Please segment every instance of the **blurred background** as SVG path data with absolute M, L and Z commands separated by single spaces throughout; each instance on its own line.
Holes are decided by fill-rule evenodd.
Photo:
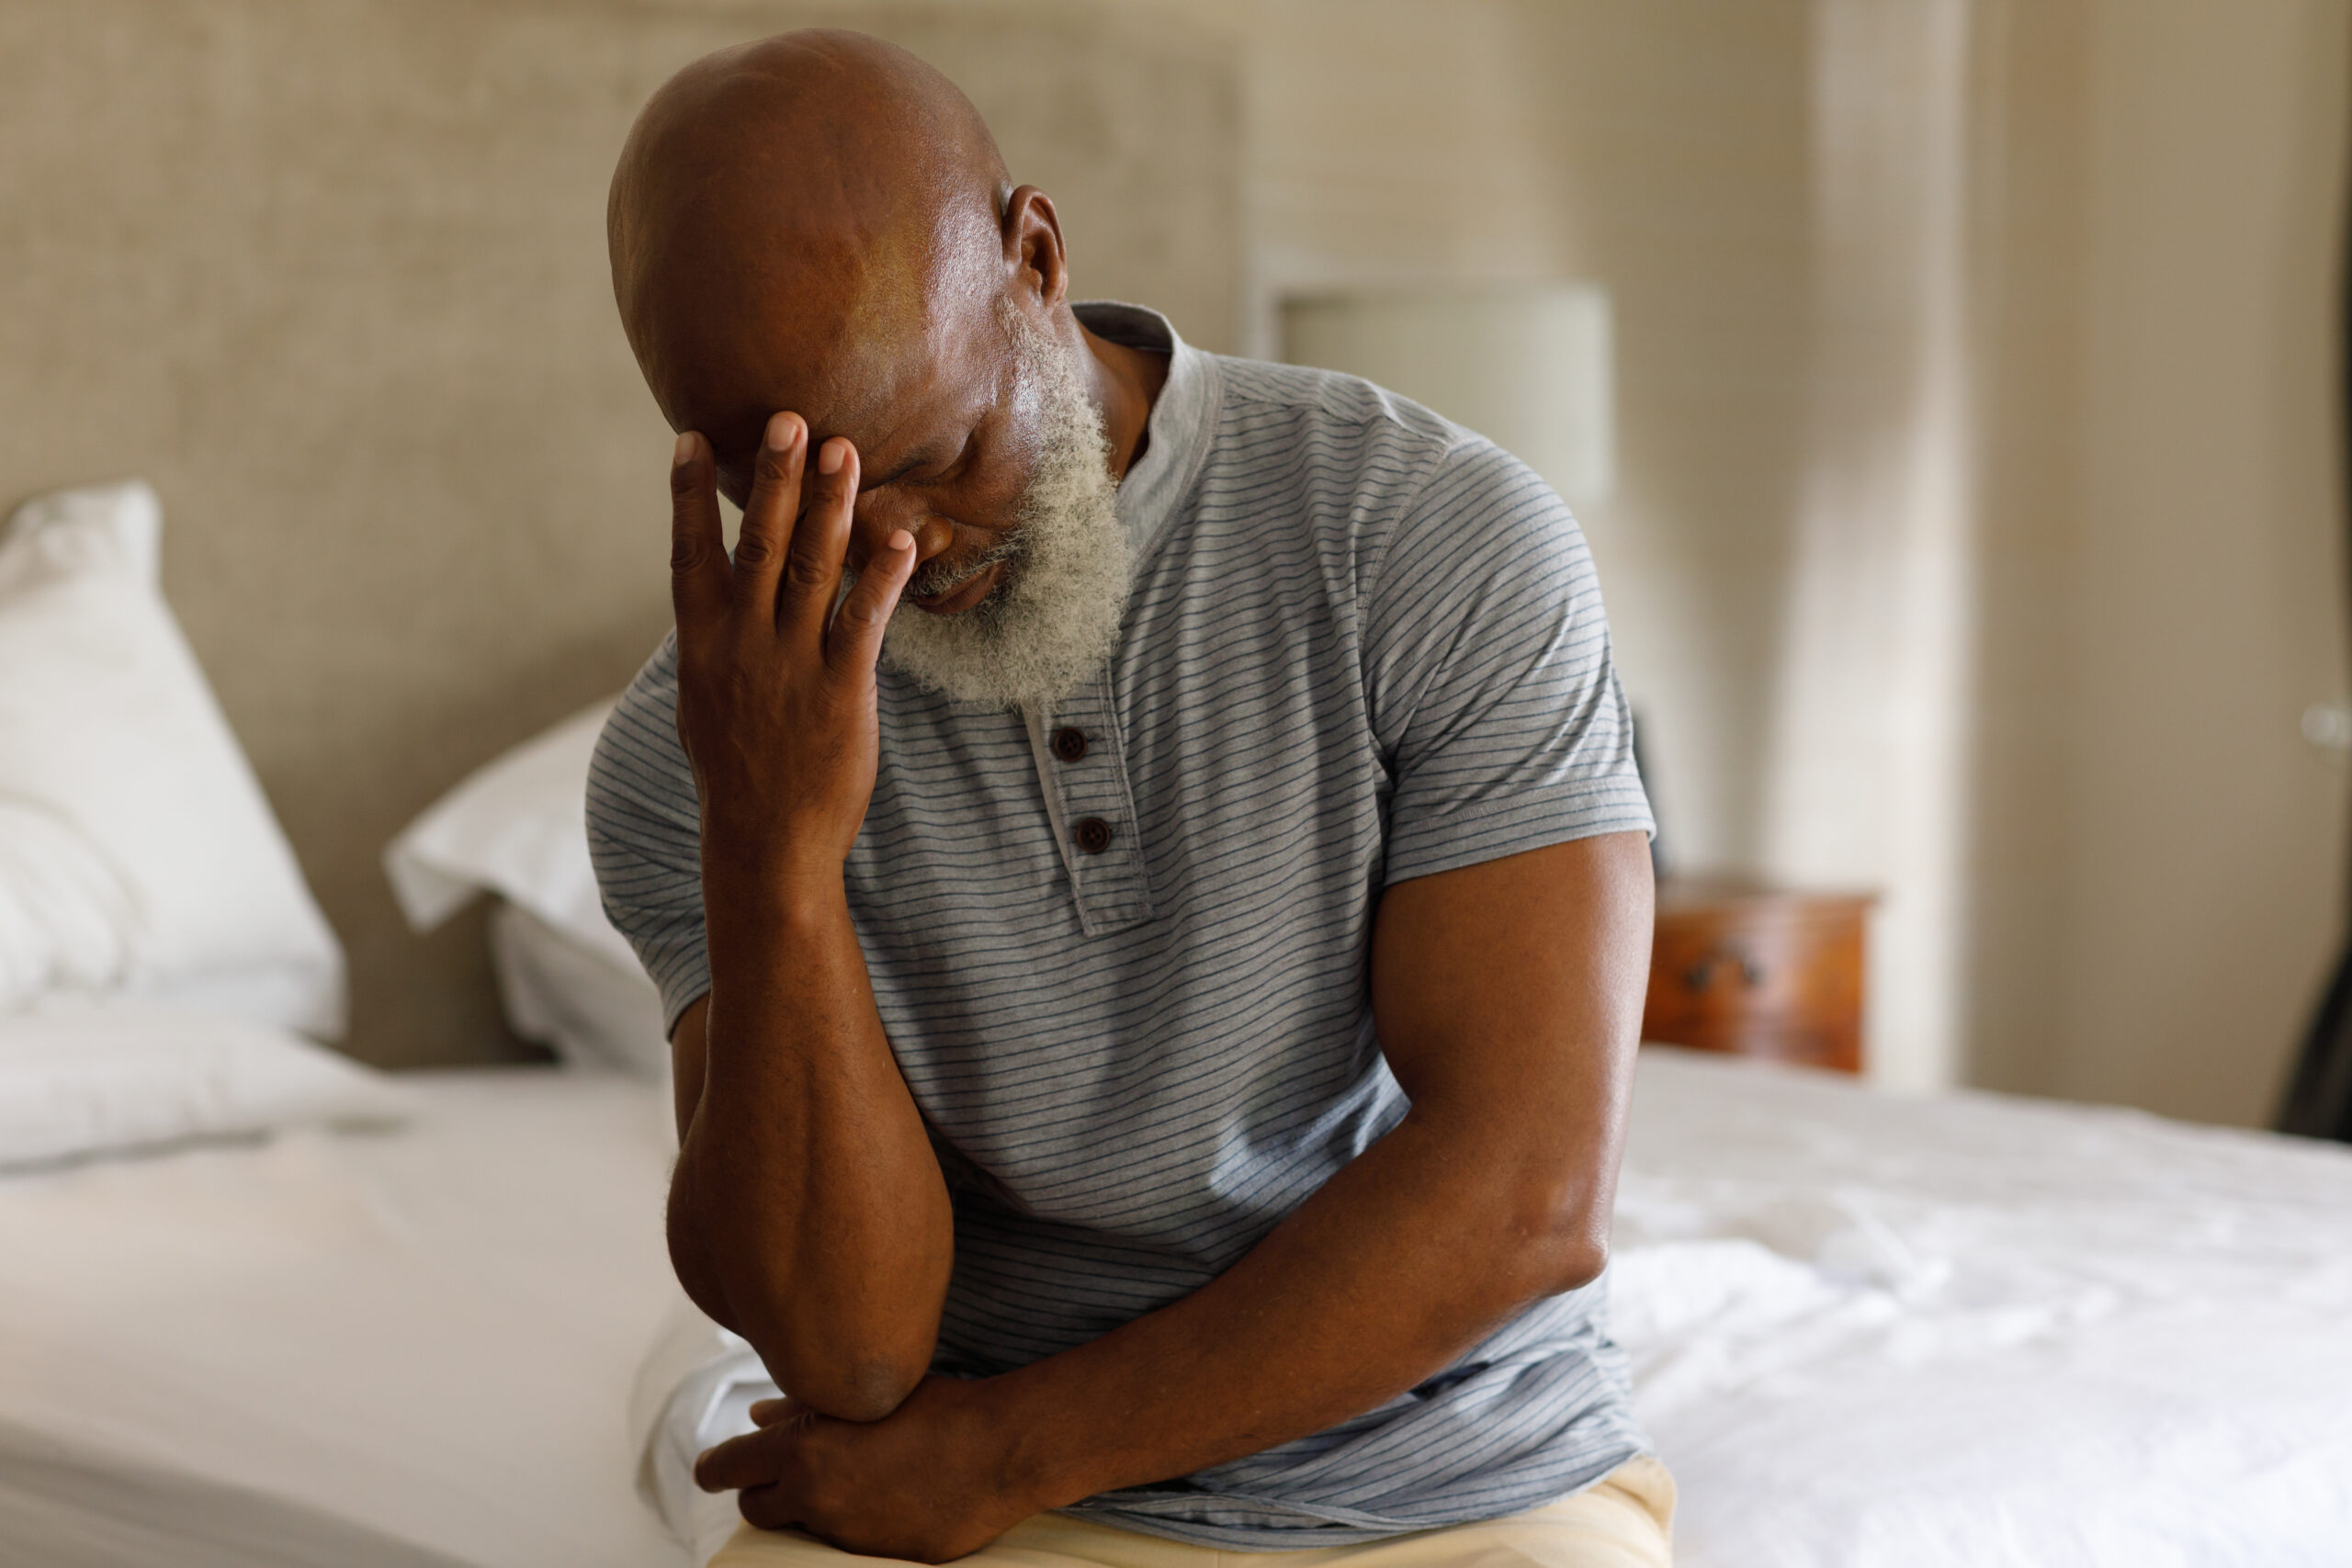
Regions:
M 1871 1075 L 1901 1089 L 1968 1083 L 2248 1123 L 2268 1120 L 2343 934 L 2348 657 L 2335 349 L 2352 0 L 1101 0 L 1101 4 L 806 6 L 662 0 L 0 0 L 0 502 L 75 482 L 141 474 L 164 497 L 165 587 L 352 957 L 354 1055 L 387 1066 L 494 1059 L 520 1049 L 500 1021 L 479 913 L 420 938 L 400 919 L 379 863 L 385 841 L 472 767 L 626 682 L 665 629 L 666 431 L 613 319 L 602 231 L 605 178 L 637 107 L 679 64 L 714 47 L 812 21 L 856 26 L 908 44 L 958 80 L 995 127 L 1014 174 L 1059 201 L 1080 293 L 1151 303 L 1206 348 L 1283 357 L 1336 301 L 1453 310 L 1437 383 L 1505 385 L 1513 345 L 1464 325 L 1498 299 L 1561 300 L 1574 384 L 1505 400 L 1492 432 L 1555 478 L 1592 538 L 1674 867 L 1873 894 L 1866 1035 Z

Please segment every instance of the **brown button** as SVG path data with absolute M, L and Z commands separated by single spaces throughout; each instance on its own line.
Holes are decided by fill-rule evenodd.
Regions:
M 1090 817 L 1078 822 L 1075 827 L 1075 840 L 1079 848 L 1087 854 L 1100 854 L 1109 847 L 1113 838 L 1113 829 L 1110 824 L 1099 818 Z
M 1057 756 L 1065 762 L 1075 762 L 1082 759 L 1087 750 L 1087 739 L 1082 730 L 1072 727 L 1062 727 L 1056 730 L 1051 739 L 1052 749 Z

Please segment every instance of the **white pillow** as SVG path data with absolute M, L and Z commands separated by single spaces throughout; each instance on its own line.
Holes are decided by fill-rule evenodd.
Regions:
M 518 1036 L 548 1044 L 570 1066 L 616 1071 L 650 1082 L 669 1081 L 672 1055 L 663 1027 L 663 1009 L 657 988 L 632 958 L 625 966 L 548 925 L 521 906 L 502 900 L 492 915 L 489 935 L 504 1014 Z
M 629 945 L 605 915 L 586 842 L 585 791 L 592 753 L 613 705 L 609 700 L 593 705 L 496 758 L 466 778 L 402 832 L 385 852 L 385 867 L 402 911 L 419 932 L 433 930 L 485 890 L 503 899 L 490 927 L 492 955 L 507 1021 L 520 1036 L 549 1044 L 569 1064 L 618 1070 L 658 1082 L 671 1070 L 659 997 Z
M 152 489 L 138 482 L 44 496 L 19 508 L 0 537 L 0 1010 L 59 989 L 121 992 L 236 1010 L 258 1020 L 331 1037 L 344 1027 L 344 955 L 157 585 L 160 508 Z
M 505 752 L 469 775 L 401 833 L 385 852 L 385 869 L 410 925 L 422 933 L 436 928 L 484 890 L 497 893 L 578 943 L 631 972 L 639 970 L 634 951 L 605 919 L 586 842 L 585 789 L 591 756 L 614 702 L 600 702 Z
M 164 1008 L 139 1000 L 51 998 L 28 1011 L 0 1017 L 0 1168 L 19 1168 L 105 1153 L 148 1148 L 201 1138 L 254 1134 L 305 1123 L 390 1123 L 404 1119 L 413 1109 L 411 1097 L 380 1075 L 287 1032 L 209 1012 Z

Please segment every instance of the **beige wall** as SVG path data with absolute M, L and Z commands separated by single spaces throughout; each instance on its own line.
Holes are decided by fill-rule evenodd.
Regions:
M 1979 298 L 1984 379 L 1994 388 L 1980 437 L 1976 562 L 1980 608 L 1972 661 L 1977 705 L 1970 760 L 1969 915 L 1962 964 L 1970 1077 L 2014 1090 L 2052 1093 L 2065 1044 L 2063 998 L 2076 972 L 2064 952 L 2074 828 L 2069 818 L 2073 627 L 2072 557 L 2081 513 L 2082 304 L 2087 288 L 2083 252 L 2090 17 L 2086 4 L 2015 5 L 2002 11 L 1980 57 L 1981 104 L 1994 108 L 1984 154 L 2008 175 L 1983 192 Z
M 2350 18 L 2341 0 L 2277 0 L 2244 5 L 2086 3 L 1991 8 L 1981 41 L 1996 181 L 1983 192 L 1984 473 L 1967 1029 L 1977 1081 L 2235 1122 L 2267 1122 L 2342 925 L 2346 770 L 2299 736 L 2303 707 L 2340 700 L 2346 682 L 2344 530 L 2334 372 Z
M 615 325 L 603 253 L 603 191 L 619 141 L 642 98 L 676 65 L 710 48 L 820 15 L 802 6 L 285 0 L 0 2 L 0 501 L 70 482 L 142 473 L 166 504 L 165 585 L 354 961 L 354 1053 L 382 1063 L 468 1060 L 503 1051 L 478 916 L 423 941 L 401 926 L 377 863 L 382 844 L 468 768 L 625 681 L 666 627 L 664 465 L 668 441 Z M 995 125 L 1017 170 L 1062 195 L 1080 284 L 1157 299 L 1203 342 L 1229 347 L 1238 316 L 1238 91 L 1227 45 L 1172 21 L 1063 12 L 865 8 L 865 24 L 910 41 L 960 78 Z
M 2346 683 L 2344 533 L 2335 343 L 2352 31 L 2344 0 L 2278 0 L 2227 6 L 2103 0 L 2090 17 L 2080 314 L 2080 512 L 2069 563 L 2064 931 L 2057 1005 L 2061 1047 L 2046 1082 L 2058 1092 L 2236 1122 L 2267 1117 L 2337 934 L 2345 879 L 2346 773 L 2298 732 L 2304 705 L 2340 699 Z

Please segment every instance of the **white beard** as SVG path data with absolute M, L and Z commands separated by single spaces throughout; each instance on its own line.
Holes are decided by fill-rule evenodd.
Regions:
M 1102 426 L 1073 354 L 1024 318 L 1007 309 L 999 315 L 1022 360 L 1019 396 L 1042 403 L 1040 463 L 1022 503 L 1019 525 L 982 561 L 1006 560 L 1004 578 L 983 602 L 956 615 L 936 615 L 902 602 L 887 628 L 881 659 L 888 667 L 956 701 L 1007 707 L 1034 704 L 1048 709 L 1066 700 L 1106 663 L 1116 643 L 1128 587 L 1128 550 Z M 921 571 L 909 591 L 940 592 L 952 581 L 923 582 Z

